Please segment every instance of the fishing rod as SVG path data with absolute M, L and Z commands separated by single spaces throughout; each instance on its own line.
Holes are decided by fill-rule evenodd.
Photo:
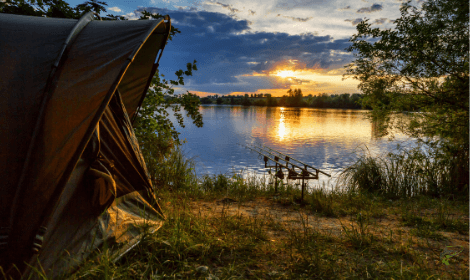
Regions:
M 249 149 L 258 153 L 262 155 L 266 158 L 270 159 L 281 166 L 282 167 L 287 168 L 285 169 L 289 169 L 290 168 L 286 165 L 285 165 L 277 160 L 275 159 L 273 159 L 257 150 L 254 149 L 250 147 L 236 143 L 239 145 Z M 269 167 L 275 167 L 273 166 L 266 166 Z M 266 160 L 265 162 L 267 162 Z
M 290 156 L 284 155 L 286 156 L 285 160 L 276 155 L 260 147 L 252 145 L 252 147 L 245 145 L 237 144 L 249 149 L 263 156 L 264 156 L 265 166 L 266 168 L 270 168 L 275 167 L 275 178 L 277 178 L 284 179 L 284 174 L 282 170 L 282 167 L 286 168 L 289 171 L 287 179 L 294 179 L 292 180 L 301 179 L 302 181 L 302 188 L 301 201 L 303 201 L 305 189 L 308 184 L 304 180 L 314 179 L 318 179 L 318 171 L 330 177 L 330 175 L 308 165 L 304 164 L 305 167 L 303 168 L 289 161 Z M 268 159 L 276 163 L 276 166 L 267 166 Z M 313 173 L 307 170 L 307 166 L 315 170 L 316 174 Z M 295 171 L 295 166 L 301 170 L 300 174 Z M 277 179 L 276 179 L 275 191 L 277 194 Z M 272 158 L 264 153 L 268 153 L 275 157 Z M 286 164 L 281 163 L 279 160 L 282 160 L 286 162 Z M 269 149 L 280 154 L 285 155 L 272 149 Z M 303 163 L 299 161 L 294 159 L 294 160 L 303 164 Z M 289 168 L 288 164 L 291 164 L 291 167 Z
M 291 172 L 293 172 L 293 173 L 289 175 L 299 175 L 295 170 L 293 167 L 296 167 L 303 171 L 304 175 L 310 174 L 316 178 L 318 177 L 318 174 L 315 174 L 309 171 L 305 168 L 303 168 L 277 156 L 271 153 L 269 153 L 275 157 L 274 159 L 259 151 L 254 149 L 251 147 L 244 145 L 238 144 L 237 142 L 238 145 L 243 146 L 264 156 L 265 158 L 265 167 L 274 167 L 278 168 L 275 166 L 266 166 L 267 162 L 267 159 L 269 159 L 276 163 L 285 168 Z M 286 165 L 277 160 L 280 159 L 286 161 Z M 297 177 L 288 176 L 293 178 L 291 179 L 301 179 L 301 177 L 297 178 Z M 288 163 L 292 164 L 292 168 L 289 168 Z M 262 151 L 265 152 L 267 151 Z
M 259 149 L 264 152 L 268 153 L 273 156 L 274 156 L 274 160 L 278 162 L 278 159 L 280 159 L 286 162 L 285 166 L 290 170 L 288 166 L 288 164 L 291 164 L 292 166 L 292 171 L 296 172 L 294 168 L 295 167 L 299 168 L 300 169 L 304 172 L 310 173 L 310 174 L 314 176 L 318 176 L 318 174 L 315 174 L 309 171 L 305 168 L 303 168 L 294 164 L 290 162 L 286 159 L 283 159 L 276 155 L 268 151 L 266 151 L 260 148 L 255 146 L 255 148 Z M 255 151 L 263 155 L 260 151 L 252 149 L 254 151 Z M 276 167 L 274 166 L 265 166 L 268 167 Z M 249 146 L 246 146 L 246 147 L 251 149 Z
M 264 144 L 258 144 L 264 147 L 266 149 L 261 148 L 262 147 L 258 147 L 253 144 L 251 144 L 257 148 L 261 149 L 264 151 L 268 152 L 269 151 L 265 150 L 268 149 L 272 151 L 282 155 L 286 157 L 285 161 L 289 161 L 289 159 L 291 159 L 297 162 L 302 164 L 306 167 L 309 167 L 329 177 L 331 177 L 331 175 L 324 172 L 318 169 L 304 163 L 298 160 L 291 157 L 280 152 L 263 145 Z M 270 154 L 274 155 L 271 153 L 270 153 Z

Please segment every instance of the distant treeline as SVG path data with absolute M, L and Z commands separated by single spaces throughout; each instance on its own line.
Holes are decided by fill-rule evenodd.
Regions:
M 362 107 L 362 95 L 357 93 L 351 94 L 347 93 L 341 94 L 331 94 L 331 95 L 324 93 L 316 96 L 310 95 L 304 97 L 300 89 L 288 90 L 288 94 L 281 97 L 272 97 L 271 94 L 250 94 L 231 96 L 217 95 L 213 95 L 202 98 L 200 100 L 202 104 L 222 104 L 233 105 L 256 106 L 265 106 L 274 107 L 278 106 L 287 107 L 299 107 L 322 108 L 360 109 L 370 109 Z

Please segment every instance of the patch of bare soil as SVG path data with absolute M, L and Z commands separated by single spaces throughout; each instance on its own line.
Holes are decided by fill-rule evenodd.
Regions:
M 228 198 L 211 202 L 203 201 L 195 201 L 191 202 L 190 206 L 193 213 L 210 218 L 215 218 L 223 216 L 238 216 L 271 221 L 271 224 L 278 226 L 271 226 L 267 230 L 272 240 L 285 237 L 290 230 L 301 230 L 306 228 L 310 228 L 324 234 L 331 235 L 332 237 L 345 238 L 344 227 L 348 230 L 358 229 L 358 225 L 350 216 L 342 217 L 325 217 L 304 209 L 300 207 L 284 206 L 270 199 L 260 198 L 251 201 L 241 202 Z M 422 238 L 411 234 L 412 227 L 403 226 L 400 222 L 400 216 L 391 208 L 378 218 L 372 218 L 367 221 L 367 231 L 377 237 L 395 242 L 409 243 L 411 241 L 415 247 L 421 247 L 434 248 L 435 251 L 442 250 L 447 246 L 462 246 L 464 249 L 460 257 L 468 263 L 469 240 L 469 236 L 454 232 L 438 231 L 436 232 L 445 237 L 443 240 L 437 240 Z M 463 219 L 468 219 L 468 217 L 457 217 Z M 434 213 L 427 213 L 431 215 Z

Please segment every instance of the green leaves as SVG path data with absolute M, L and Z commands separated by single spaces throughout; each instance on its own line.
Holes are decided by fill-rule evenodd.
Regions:
M 73 8 L 67 2 L 60 0 L 6 0 L 6 2 L 0 2 L 0 13 L 20 14 L 22 15 L 51 17 L 64 18 L 79 19 L 84 14 L 90 11 L 97 13 L 106 12 L 105 6 L 107 6 L 107 3 L 95 0 L 90 0 L 78 5 Z M 102 18 L 105 19 L 124 19 L 124 17 L 120 17 L 109 15 L 114 18 Z
M 199 127 L 203 126 L 202 116 L 199 112 L 199 107 L 200 101 L 197 96 L 188 92 L 185 94 L 175 96 L 173 86 L 184 85 L 184 76 L 188 76 L 192 75 L 192 70 L 197 69 L 195 59 L 193 63 L 187 63 L 187 71 L 179 70 L 175 72 L 178 80 L 167 80 L 160 76 L 158 70 L 153 78 L 147 95 L 142 105 L 137 118 L 134 124 L 136 134 L 144 150 L 152 150 L 152 147 L 147 147 L 150 139 L 160 138 L 165 139 L 176 145 L 180 145 L 179 134 L 175 129 L 174 125 L 168 118 L 169 115 L 167 109 L 171 107 L 179 125 L 184 128 L 183 115 L 180 113 L 181 107 L 186 111 L 188 117 L 192 119 L 194 124 Z
M 164 18 L 164 15 L 162 15 L 158 13 L 153 13 L 153 14 L 145 10 L 140 13 L 142 14 L 140 18 L 142 20 L 149 20 L 151 19 L 156 20 L 160 20 Z M 170 42 L 174 36 L 179 33 L 181 33 L 181 31 L 180 31 L 172 25 L 171 28 L 169 38 Z
M 373 108 L 370 116 L 380 135 L 386 135 L 390 128 L 390 115 L 400 112 L 407 114 L 398 114 L 399 120 L 395 126 L 399 130 L 440 152 L 429 156 L 432 162 L 444 163 L 437 166 L 448 168 L 449 180 L 440 185 L 447 185 L 446 193 L 468 193 L 469 177 L 469 166 L 468 161 L 469 147 L 469 3 L 465 0 L 450 0 L 444 1 L 430 0 L 424 3 L 421 11 L 410 5 L 411 2 L 404 3 L 400 9 L 401 17 L 395 20 L 395 30 L 372 28 L 367 19 L 357 25 L 357 33 L 350 38 L 352 44 L 347 50 L 354 53 L 355 61 L 346 67 L 346 77 L 352 77 L 360 81 L 359 88 L 364 94 L 361 105 Z
M 175 96 L 172 85 L 183 85 L 183 71 L 180 70 L 175 73 L 179 81 L 172 80 L 168 81 L 157 71 L 152 80 L 146 97 L 144 100 L 135 122 L 134 123 L 135 132 L 144 157 L 153 181 L 157 184 L 158 178 L 162 178 L 163 175 L 158 173 L 161 171 L 161 163 L 168 157 L 175 148 L 181 144 L 179 137 L 180 133 L 176 131 L 174 124 L 169 119 L 168 107 L 172 109 L 179 125 L 184 128 L 184 122 L 182 114 L 180 112 L 182 106 L 197 127 L 202 127 L 203 123 L 202 116 L 199 112 L 199 106 L 200 102 L 197 96 L 188 92 L 185 94 Z M 190 68 L 193 69 L 193 63 Z
M 356 60 L 346 67 L 347 71 L 345 76 L 354 78 L 360 81 L 359 87 L 365 95 L 362 103 L 373 108 L 373 115 L 384 117 L 393 112 L 412 111 L 422 112 L 412 116 L 410 124 L 405 131 L 414 137 L 420 138 L 438 136 L 460 145 L 466 144 L 468 148 L 468 110 L 469 102 L 468 91 L 469 69 L 468 65 L 469 43 L 468 18 L 469 12 L 468 1 L 460 0 L 437 1 L 432 0 L 423 4 L 422 11 L 414 7 L 408 1 L 400 7 L 401 17 L 395 20 L 396 28 L 384 30 L 372 28 L 367 19 L 357 25 L 357 33 L 350 38 L 352 44 L 347 50 L 354 53 Z

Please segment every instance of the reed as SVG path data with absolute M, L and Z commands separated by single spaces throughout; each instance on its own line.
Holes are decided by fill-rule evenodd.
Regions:
M 468 161 L 466 170 L 461 168 L 465 155 L 454 156 L 429 146 L 426 153 L 421 145 L 412 149 L 408 150 L 403 149 L 399 152 L 394 154 L 390 153 L 381 157 L 372 157 L 368 151 L 361 156 L 356 163 L 344 170 L 341 175 L 339 180 L 349 191 L 356 192 L 370 192 L 377 193 L 391 198 L 408 197 L 422 195 L 426 195 L 434 197 L 451 197 L 455 198 L 459 197 L 468 198 L 468 179 L 460 173 L 466 173 L 468 178 Z
M 160 185 L 154 185 L 162 202 L 161 207 L 167 218 L 161 229 L 155 233 L 145 232 L 139 244 L 131 251 L 116 262 L 111 261 L 110 252 L 106 247 L 85 261 L 79 270 L 63 279 L 369 279 L 468 279 L 468 253 L 449 258 L 449 266 L 441 263 L 440 253 L 451 240 L 445 238 L 446 232 L 457 233 L 468 242 L 468 201 L 452 200 L 421 195 L 390 200 L 387 193 L 380 192 L 389 181 L 381 163 L 367 167 L 381 175 L 380 188 L 364 192 L 357 186 L 353 189 L 327 191 L 323 188 L 308 189 L 305 193 L 304 202 L 299 202 L 300 190 L 291 184 L 280 184 L 277 191 L 267 181 L 243 172 L 197 177 L 194 171 L 194 160 L 186 158 L 180 149 L 174 149 L 174 154 L 162 160 L 160 169 L 180 177 L 162 177 Z M 285 222 L 271 212 L 252 216 L 244 214 L 240 211 L 230 212 L 223 206 L 222 211 L 208 210 L 207 206 L 228 197 L 233 199 L 234 207 L 239 209 L 243 203 L 264 202 L 275 210 L 294 214 L 296 224 Z M 317 225 L 316 218 L 339 222 L 342 232 L 335 234 L 324 230 Z M 37 271 L 37 278 L 48 279 L 43 272 Z M 368 176 L 364 182 L 377 179 Z M 381 220 L 388 222 L 381 226 Z

